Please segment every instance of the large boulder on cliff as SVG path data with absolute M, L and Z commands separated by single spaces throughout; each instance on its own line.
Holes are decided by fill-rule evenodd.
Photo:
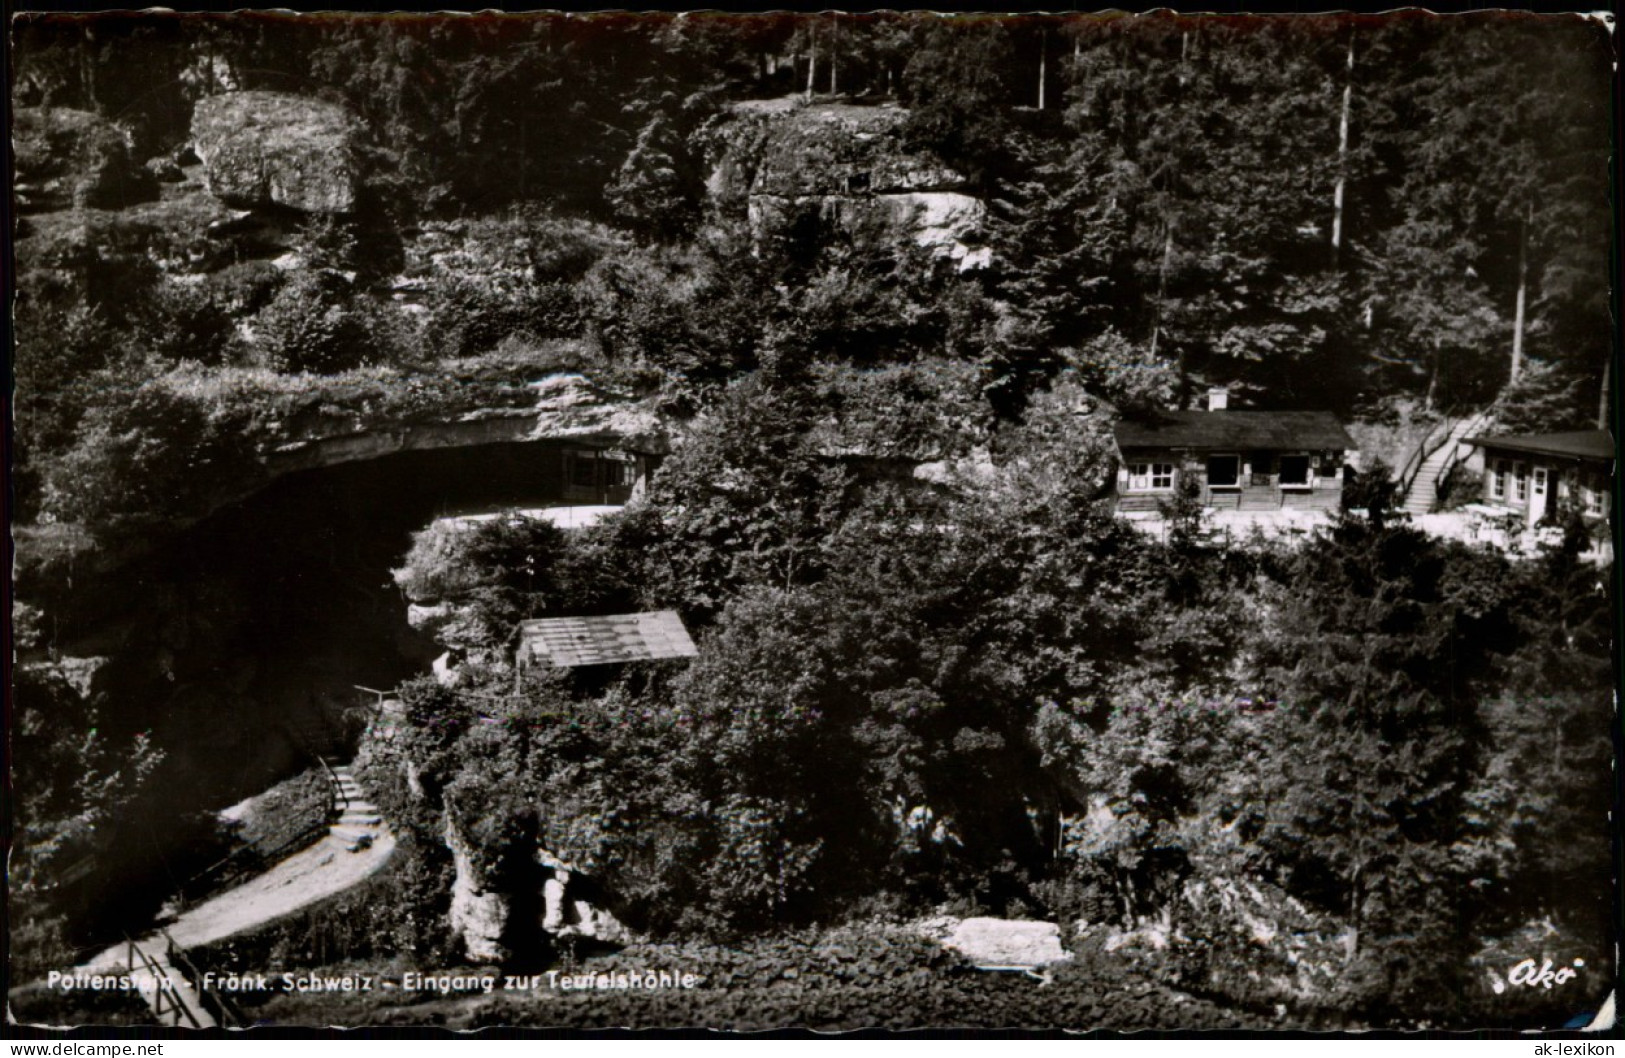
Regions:
M 863 106 L 833 102 L 773 108 L 771 100 L 768 105 L 745 103 L 736 108 L 738 115 L 766 117 L 768 128 L 750 194 L 784 197 L 965 191 L 967 179 L 929 151 L 912 149 L 904 143 L 903 130 L 909 111 L 895 106 Z
M 112 209 L 154 197 L 157 181 L 132 159 L 130 138 L 124 130 L 94 113 L 59 107 L 19 107 L 14 110 L 13 135 L 16 199 L 21 212 L 37 212 L 89 208 Z
M 226 203 L 247 209 L 274 205 L 312 213 L 346 213 L 354 210 L 361 181 L 359 149 L 361 126 L 357 118 L 341 106 L 308 98 L 269 92 L 237 92 L 201 99 L 195 107 L 192 124 L 192 147 L 205 168 L 210 191 Z
M 969 268 L 987 265 L 989 258 L 977 235 L 986 218 L 986 206 L 971 191 L 967 178 L 930 152 L 908 146 L 902 133 L 908 111 L 892 106 L 859 106 L 847 104 L 782 105 L 782 100 L 736 107 L 737 120 L 759 131 L 743 140 L 756 144 L 760 155 L 751 160 L 724 156 L 712 178 L 713 195 L 748 178 L 748 216 L 757 237 L 790 226 L 800 212 L 812 207 L 825 222 L 854 231 L 873 223 L 895 232 L 905 233 L 920 246 Z

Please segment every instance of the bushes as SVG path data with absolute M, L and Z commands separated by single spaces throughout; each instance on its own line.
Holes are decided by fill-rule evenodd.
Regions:
M 386 868 L 353 888 L 256 930 L 187 951 L 200 968 L 223 973 L 306 968 L 360 960 L 403 961 L 413 968 L 451 964 L 455 957 L 443 920 L 451 888 L 451 861 L 444 849 L 423 844 L 409 834 L 401 839 Z M 252 1009 L 253 992 L 246 992 L 232 997 Z M 348 1014 L 339 1023 L 354 1024 Z
M 824 1031 L 951 1029 L 956 1028 L 1106 1031 L 1286 1028 L 1295 1023 L 1227 1009 L 1166 987 L 1141 958 L 1088 949 L 1075 961 L 1046 968 L 1042 982 L 1023 974 L 981 972 L 967 967 L 956 954 L 906 930 L 864 924 L 817 933 L 790 933 L 723 946 L 704 942 L 635 944 L 614 955 L 554 967 L 557 975 L 693 975 L 693 988 L 565 990 L 549 987 L 545 973 L 534 990 L 506 990 L 499 974 L 492 993 L 446 1001 L 436 993 L 382 989 L 369 996 L 348 995 L 330 999 L 272 993 L 264 1001 L 250 993 L 237 998 L 267 1025 L 304 1025 L 334 1021 L 352 1025 L 437 1024 L 464 1031 L 487 1027 L 766 1030 L 796 1028 Z M 268 965 L 309 966 L 305 962 L 277 962 L 277 948 L 265 942 L 275 928 L 254 936 L 222 942 L 202 952 L 205 966 L 224 972 Z M 420 950 L 404 961 L 380 956 L 358 968 L 398 982 L 402 970 L 457 974 L 461 964 Z M 330 971 L 357 970 L 356 957 L 335 956 Z
M 432 228 L 427 238 L 453 242 L 455 248 L 435 254 L 427 278 L 426 337 L 436 356 L 457 358 L 485 354 L 509 339 L 538 342 L 581 337 L 589 317 L 591 297 L 582 278 L 618 241 L 607 229 L 579 220 L 532 212 L 466 221 L 452 228 Z
M 1160 986 L 1130 958 L 1106 956 L 1047 968 L 1043 984 L 1023 974 L 977 972 L 932 942 L 902 931 L 856 926 L 819 935 L 790 935 L 721 947 L 700 944 L 640 946 L 579 967 L 589 973 L 658 969 L 691 970 L 702 978 L 699 988 L 641 992 L 548 993 L 542 1003 L 525 996 L 502 996 L 476 1014 L 475 1025 L 656 1028 L 701 1027 L 726 1031 L 761 1031 L 789 1028 L 829 1031 L 939 1029 L 1113 1030 L 1117 1031 L 1279 1027 L 1279 1023 L 1220 1008 Z
M 506 340 L 521 338 L 531 341 L 573 337 L 581 333 L 587 314 L 581 295 L 573 284 L 553 281 L 539 283 L 527 281 L 504 288 L 486 280 L 464 277 L 454 277 L 435 285 L 428 307 L 427 335 L 432 348 L 441 356 L 457 358 L 490 352 Z
M 255 357 L 261 365 L 281 372 L 306 372 L 330 374 L 377 359 L 382 351 L 376 343 L 376 324 L 363 304 L 351 298 L 342 279 L 332 273 L 300 272 L 293 276 L 253 319 Z
M 252 439 L 239 420 L 213 416 L 199 401 L 173 391 L 160 381 L 138 384 L 114 402 L 87 411 L 74 446 L 50 464 L 47 474 L 44 507 L 58 519 L 83 522 L 95 531 L 132 532 L 177 518 L 201 513 L 216 491 L 232 483 L 239 487 L 261 474 Z
M 322 769 L 311 769 L 280 783 L 249 800 L 244 811 L 230 827 L 234 841 L 264 849 L 278 849 L 294 838 L 325 822 L 329 817 L 334 802 L 330 783 Z
M 166 361 L 189 360 L 205 364 L 218 364 L 227 359 L 236 333 L 234 321 L 228 306 L 210 286 L 185 284 L 170 280 L 157 283 L 144 301 L 135 326 L 138 340 L 154 354 Z
M 413 544 L 404 565 L 392 572 L 397 584 L 414 603 L 438 603 L 444 610 L 421 625 L 446 646 L 490 652 L 509 642 L 521 620 L 549 615 L 615 612 L 630 606 L 630 594 L 620 573 L 589 548 L 567 547 L 565 532 L 545 520 L 511 512 L 473 525 L 444 519 L 413 535 Z

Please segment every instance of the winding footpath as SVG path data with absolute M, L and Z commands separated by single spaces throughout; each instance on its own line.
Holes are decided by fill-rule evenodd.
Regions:
M 135 955 L 128 944 L 113 946 L 75 970 L 85 974 L 129 973 L 163 1025 L 208 1028 L 217 1025 L 182 972 L 172 964 L 169 952 L 171 942 L 182 951 L 255 929 L 356 885 L 382 868 L 397 844 L 392 833 L 346 767 L 333 768 L 343 809 L 325 836 L 307 848 L 284 859 L 264 873 L 187 910 L 166 928 L 134 940 Z M 157 985 L 161 977 L 174 995 Z

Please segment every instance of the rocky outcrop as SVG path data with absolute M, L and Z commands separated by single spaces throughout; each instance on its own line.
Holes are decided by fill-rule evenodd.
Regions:
M 354 210 L 361 181 L 358 147 L 361 127 L 359 121 L 341 106 L 308 98 L 265 92 L 237 92 L 199 100 L 192 121 L 192 148 L 204 165 L 210 190 L 225 203 L 244 208 L 280 206 L 310 213 L 346 213 Z
M 474 962 L 503 962 L 512 954 L 504 940 L 509 936 L 514 902 L 510 895 L 488 888 L 468 846 L 448 812 L 444 842 L 453 855 L 455 873 L 449 919 L 453 933 L 462 940 L 467 957 Z M 534 859 L 540 871 L 542 913 L 535 926 L 554 941 L 584 939 L 603 944 L 623 945 L 639 939 L 609 912 L 581 896 L 584 880 L 575 867 L 540 848 Z
M 569 440 L 618 444 L 642 453 L 661 455 L 671 450 L 671 426 L 649 402 L 622 399 L 601 391 L 581 375 L 559 374 L 528 384 L 536 399 L 529 409 L 495 408 L 473 411 L 454 421 L 402 425 L 341 434 L 337 433 L 286 443 L 268 455 L 267 466 L 273 475 L 312 468 L 375 458 L 405 451 L 530 441 Z
M 637 939 L 613 914 L 576 895 L 574 884 L 579 876 L 577 870 L 544 849 L 537 852 L 536 862 L 548 873 L 543 885 L 543 915 L 541 929 L 555 939 L 583 938 L 606 944 L 623 945 Z
M 908 112 L 895 107 L 860 107 L 840 103 L 758 110 L 747 116 L 765 124 L 764 142 L 747 192 L 749 220 L 758 237 L 786 226 L 809 207 L 817 210 L 821 220 L 853 231 L 872 225 L 909 234 L 917 245 L 957 262 L 962 269 L 984 266 L 991 258 L 986 248 L 978 244 L 978 233 L 986 218 L 986 206 L 970 192 L 966 178 L 931 154 L 906 147 L 900 131 Z M 725 156 L 712 178 L 712 194 L 725 193 L 724 185 L 742 180 L 740 163 Z
M 510 907 L 507 896 L 485 888 L 484 879 L 449 813 L 446 820 L 445 843 L 453 855 L 455 874 L 451 895 L 450 922 L 452 932 L 461 939 L 468 959 L 477 963 L 505 961 L 510 954 L 503 941 L 508 922 Z
M 22 213 L 86 208 L 113 209 L 149 199 L 156 193 L 156 179 L 132 160 L 130 139 L 124 130 L 93 113 L 57 107 L 19 107 L 14 111 L 13 136 L 16 199 Z

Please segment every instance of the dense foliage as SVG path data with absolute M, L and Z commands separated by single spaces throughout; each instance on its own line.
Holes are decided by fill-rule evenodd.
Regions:
M 1006 416 L 1068 364 L 1122 408 L 1164 405 L 1211 381 L 1272 407 L 1332 407 L 1346 413 L 1410 393 L 1438 408 L 1482 407 L 1501 395 L 1506 423 L 1554 428 L 1594 422 L 1607 348 L 1607 35 L 1579 18 L 1397 16 L 1380 20 L 1077 17 L 959 20 L 922 15 L 738 16 L 507 16 L 365 19 L 149 16 L 27 17 L 17 24 L 18 101 L 54 114 L 24 146 L 43 183 L 76 164 L 177 179 L 195 102 L 224 91 L 275 91 L 340 100 L 362 119 L 361 198 L 353 214 L 298 221 L 286 235 L 257 234 L 200 206 L 194 184 L 102 179 L 115 199 L 74 198 L 74 210 L 33 212 L 22 229 L 18 315 L 21 508 L 100 523 L 134 505 L 195 506 L 197 496 L 119 496 L 110 511 L 56 510 L 54 500 L 102 471 L 64 457 L 80 417 L 117 396 L 126 370 L 151 378 L 179 360 L 323 375 L 374 363 L 422 376 L 511 341 L 584 343 L 562 361 L 661 389 L 688 411 L 737 373 L 838 359 L 873 366 L 938 355 L 978 366 L 989 405 Z M 826 188 L 862 156 L 886 172 L 931 171 L 987 205 L 969 237 L 992 250 L 987 266 L 959 273 L 873 217 L 790 196 L 769 210 L 764 191 Z M 793 92 L 870 122 L 895 101 L 905 116 L 835 146 L 817 122 L 738 109 Z M 129 140 L 78 128 L 98 115 L 114 118 Z M 401 302 L 402 275 L 427 303 Z M 155 436 L 166 453 L 195 440 Z
M 1055 916 L 1080 953 L 1146 975 L 1141 995 L 1177 990 L 1237 1010 L 1453 1026 L 1502 1021 L 1479 971 L 1532 934 L 1544 950 L 1607 967 L 1611 574 L 1579 561 L 1576 540 L 1518 563 L 1384 523 L 1394 486 L 1370 462 L 1345 515 L 1296 548 L 1217 537 L 1190 495 L 1169 502 L 1161 540 L 1112 517 L 1112 425 L 1117 415 L 1185 405 L 1208 384 L 1230 385 L 1238 406 L 1329 409 L 1374 423 L 1491 408 L 1509 431 L 1595 424 L 1608 356 L 1607 32 L 1579 17 L 1360 18 L 795 16 L 190 17 L 24 16 L 13 27 L 25 211 L 17 235 L 15 499 L 32 533 L 104 547 L 148 543 L 265 482 L 265 455 L 288 443 L 533 406 L 537 379 L 564 370 L 649 401 L 684 437 L 637 504 L 573 535 L 518 516 L 419 534 L 394 577 L 430 632 L 464 661 L 454 681 L 404 684 L 394 740 L 368 745 L 367 775 L 403 843 L 391 875 L 262 939 L 274 957 L 310 962 L 411 953 L 447 960 L 448 817 L 495 889 L 535 889 L 538 848 L 579 867 L 627 922 L 658 937 L 740 938 L 791 925 L 952 911 Z M 65 959 L 63 874 L 87 861 L 137 801 L 160 753 L 144 736 L 97 734 L 109 702 L 56 669 L 55 642 L 31 634 L 16 681 L 14 902 L 35 970 Z M 354 211 L 225 210 L 188 145 L 198 100 L 245 89 L 326 99 L 359 117 Z M 877 971 L 872 991 L 813 1001 L 786 987 L 743 1014 L 719 998 L 704 1023 L 765 1028 L 786 1008 L 833 1028 L 886 1020 L 901 1005 L 935 1018 L 1057 1024 L 1048 1007 L 980 977 L 921 983 L 911 948 Z M 519 619 L 664 607 L 679 610 L 701 646 L 695 661 L 517 676 L 509 665 Z M 1147 1008 L 1103 999 L 1088 964 L 1056 981 L 1086 1026 L 1164 1026 Z M 846 980 L 823 951 L 762 957 L 818 980 Z M 73 583 L 76 547 L 40 577 Z
M 1076 389 L 1061 386 L 1000 440 L 1011 455 L 955 491 L 925 494 L 799 474 L 794 410 L 813 390 L 751 391 L 758 435 L 724 413 L 697 433 L 642 506 L 595 530 L 504 558 L 483 532 L 435 562 L 486 579 L 535 578 L 530 613 L 550 612 L 551 579 L 523 565 L 545 555 L 578 587 L 597 578 L 621 600 L 682 610 L 702 645 L 693 664 L 530 678 L 516 691 L 506 670 L 470 665 L 450 689 L 427 681 L 402 688 L 409 719 L 383 753 L 413 760 L 428 800 L 399 794 L 397 811 L 433 836 L 443 808 L 463 822 L 491 878 L 522 870 L 536 846 L 589 872 L 637 928 L 721 936 L 869 911 L 896 914 L 941 904 L 1091 924 L 1143 946 L 1165 979 L 1228 1002 L 1450 1023 L 1483 1011 L 1476 959 L 1493 939 L 1541 918 L 1555 925 L 1560 949 L 1603 960 L 1604 904 L 1575 894 L 1606 891 L 1608 653 L 1604 580 L 1566 550 L 1523 564 L 1352 516 L 1297 548 L 1212 541 L 1199 519 L 1159 544 L 1113 519 L 1103 499 L 1099 418 Z M 1520 796 L 1545 739 L 1561 761 L 1538 796 Z M 1240 943 L 1262 921 L 1285 941 Z M 777 474 L 791 484 L 743 502 Z M 1459 1006 L 1437 1005 L 1443 978 Z

